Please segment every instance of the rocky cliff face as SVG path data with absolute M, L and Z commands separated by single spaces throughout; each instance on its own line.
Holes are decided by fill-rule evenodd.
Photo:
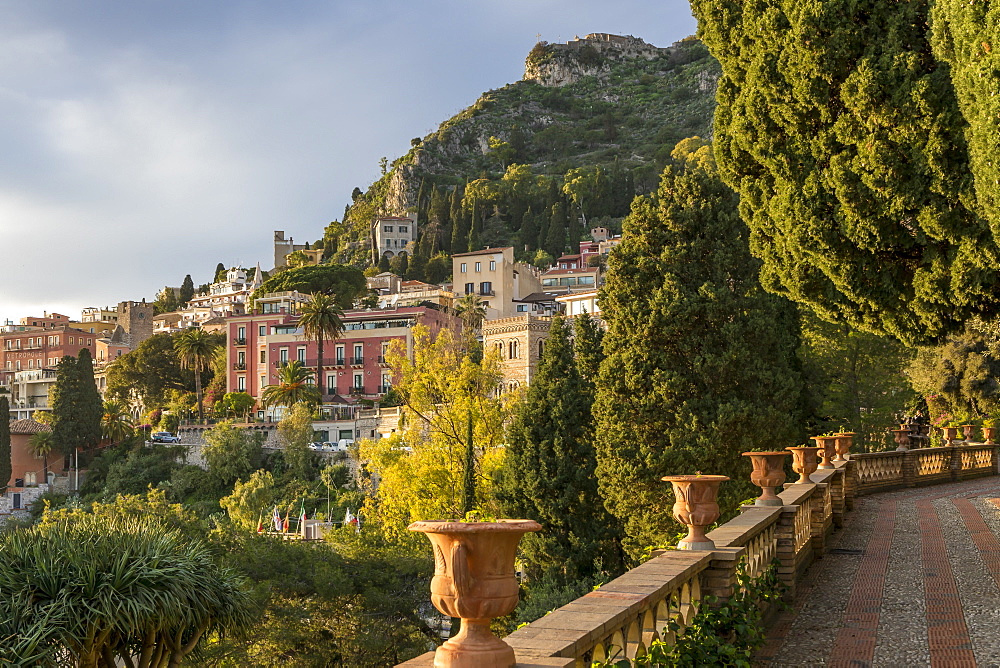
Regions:
M 608 74 L 616 62 L 629 59 L 640 59 L 651 60 L 670 54 L 670 48 L 659 48 L 633 36 L 621 36 L 603 33 L 592 33 L 583 38 L 577 38 L 564 44 L 550 44 L 543 42 L 538 43 L 526 59 L 524 80 L 537 82 L 544 86 L 557 87 L 574 83 L 587 76 L 600 76 Z

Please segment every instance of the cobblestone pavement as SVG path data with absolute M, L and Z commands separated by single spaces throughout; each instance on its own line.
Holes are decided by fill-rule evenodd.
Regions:
M 778 615 L 769 628 L 768 643 L 757 656 L 759 666 L 769 668 L 820 666 L 847 668 L 929 666 L 933 668 L 1000 667 L 1000 479 L 992 477 L 857 498 L 843 529 L 831 536 L 829 553 L 812 565 L 800 585 L 790 609 Z

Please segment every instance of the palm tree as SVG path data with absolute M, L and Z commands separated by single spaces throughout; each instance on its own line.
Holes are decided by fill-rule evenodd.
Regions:
M 302 308 L 299 323 L 306 337 L 316 339 L 318 356 L 315 375 L 317 385 L 321 386 L 323 382 L 323 363 L 324 341 L 328 339 L 335 340 L 341 336 L 344 330 L 344 326 L 342 321 L 343 311 L 331 294 L 315 293 L 307 304 Z
M 304 366 L 301 362 L 297 361 L 290 362 L 279 371 L 279 384 L 266 387 L 261 396 L 261 402 L 265 407 L 279 405 L 288 407 L 300 402 L 315 404 L 321 400 L 320 392 L 316 385 L 307 382 L 313 378 L 313 371 Z
M 35 457 L 42 457 L 43 461 L 43 477 L 46 483 L 48 482 L 48 467 L 47 456 L 53 450 L 55 442 L 51 431 L 42 431 L 34 434 L 30 437 L 27 443 L 28 451 Z
M 475 330 L 480 328 L 487 315 L 486 307 L 482 299 L 474 293 L 469 293 L 460 298 L 457 302 L 455 308 L 456 312 L 461 316 L 467 327 Z
M 209 368 L 214 350 L 218 347 L 219 343 L 217 339 L 203 330 L 196 328 L 191 328 L 178 335 L 174 342 L 174 348 L 180 359 L 181 369 L 190 369 L 194 370 L 199 423 L 204 420 L 201 372 Z
M 101 423 L 103 436 L 114 442 L 120 442 L 134 433 L 134 428 L 131 422 L 131 416 L 127 406 L 119 400 L 106 400 L 103 405 L 103 413 Z

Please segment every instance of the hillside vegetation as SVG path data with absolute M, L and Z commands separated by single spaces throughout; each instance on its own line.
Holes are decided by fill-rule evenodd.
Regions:
M 336 261 L 363 266 L 373 263 L 369 238 L 372 221 L 379 216 L 417 212 L 422 236 L 415 252 L 401 267 L 398 258 L 392 268 L 414 278 L 425 278 L 427 263 L 438 254 L 434 278 L 443 264 L 439 256 L 488 246 L 515 245 L 525 259 L 532 259 L 540 248 L 555 257 L 576 242 L 596 221 L 617 230 L 635 195 L 652 191 L 674 145 L 686 136 L 710 136 L 718 65 L 699 41 L 690 38 L 667 48 L 656 48 L 637 40 L 642 52 L 605 43 L 537 44 L 526 58 L 526 79 L 483 94 L 473 105 L 441 124 L 436 132 L 412 140 L 409 152 L 383 167 L 383 176 L 364 191 L 357 187 L 343 217 L 326 228 L 322 242 Z

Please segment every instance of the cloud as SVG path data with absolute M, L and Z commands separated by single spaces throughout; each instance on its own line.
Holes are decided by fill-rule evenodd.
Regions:
M 176 285 L 190 272 L 197 284 L 208 281 L 217 263 L 268 263 L 272 230 L 283 229 L 300 241 L 318 239 L 326 222 L 340 217 L 355 185 L 364 188 L 378 176 L 378 158 L 404 154 L 412 137 L 425 135 L 487 90 L 517 80 L 536 34 L 553 42 L 596 31 L 624 31 L 663 45 L 694 32 L 686 2 L 567 0 L 430 0 L 418 3 L 389 0 L 364 3 L 174 2 L 69 4 L 47 0 L 0 7 L 0 170 L 0 260 L 8 269 L 0 279 L 0 318 L 13 318 L 47 309 L 76 315 L 82 307 L 153 296 L 164 284 Z

